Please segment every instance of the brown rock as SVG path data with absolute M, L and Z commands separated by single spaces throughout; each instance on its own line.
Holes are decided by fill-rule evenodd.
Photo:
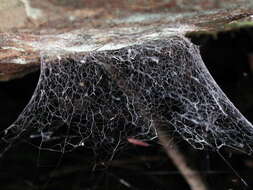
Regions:
M 31 73 L 34 67 L 39 68 L 39 61 L 41 56 L 63 56 L 75 53 L 114 49 L 118 49 L 130 45 L 143 43 L 149 40 L 160 39 L 161 37 L 166 38 L 172 35 L 192 35 L 201 34 L 214 35 L 219 32 L 233 30 L 237 28 L 252 26 L 253 4 L 250 0 L 228 0 L 224 1 L 210 0 L 201 1 L 177 0 L 161 0 L 157 1 L 149 0 L 123 2 L 115 0 L 110 0 L 105 5 L 104 1 L 91 1 L 77 0 L 75 6 L 72 1 L 52 0 L 47 0 L 43 1 L 37 0 L 30 1 L 26 0 L 7 0 L 0 0 L 6 3 L 1 5 L 0 19 L 3 23 L 1 27 L 5 31 L 9 30 L 8 33 L 0 33 L 0 64 L 13 64 L 9 70 L 2 65 L 0 68 L 1 75 L 0 80 L 12 79 L 24 75 L 24 70 L 19 68 L 25 68 L 27 74 L 27 68 L 31 67 Z M 10 31 L 10 29 L 21 27 L 16 31 Z M 29 17 L 29 22 L 25 23 L 27 18 L 25 14 Z M 39 17 L 43 15 L 43 19 Z
M 7 31 L 14 28 L 18 28 L 24 26 L 25 26 L 25 21 L 26 23 L 27 19 L 25 8 L 24 5 L 19 1 L 21 0 L 0 0 L 0 31 Z

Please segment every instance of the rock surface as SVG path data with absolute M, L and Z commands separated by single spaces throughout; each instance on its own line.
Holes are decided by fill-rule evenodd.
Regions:
M 26 15 L 25 8 L 22 3 L 18 0 L 0 0 L 0 23 L 1 23 L 0 27 L 0 31 L 3 32 L 3 31 L 7 31 L 13 28 L 17 28 L 25 26 L 25 24 L 27 20 Z
M 227 31 L 237 29 L 243 27 L 251 27 L 253 23 L 253 3 L 249 0 L 227 0 L 225 1 L 207 0 L 201 2 L 193 0 L 161 0 L 157 1 L 149 0 L 120 2 L 116 0 L 109 0 L 105 5 L 104 1 L 97 1 L 77 0 L 74 2 L 66 0 L 47 0 L 43 1 L 35 0 L 31 2 L 23 0 L 18 1 L 13 0 L 8 2 L 8 5 L 1 4 L 1 19 L 6 21 L 1 26 L 5 32 L 0 32 L 0 81 L 6 81 L 23 76 L 39 68 L 41 56 L 63 56 L 74 53 L 114 49 L 120 48 L 135 44 L 140 44 L 150 40 L 165 38 L 174 35 L 198 35 L 203 34 L 214 35 L 221 31 Z M 20 20 L 13 19 L 14 21 L 8 19 L 8 14 L 14 15 L 14 12 Z M 3 3 L 8 1 L 2 0 Z

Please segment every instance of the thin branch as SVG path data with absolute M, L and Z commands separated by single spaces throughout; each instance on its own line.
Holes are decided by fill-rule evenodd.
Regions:
M 169 158 L 171 159 L 183 176 L 189 185 L 191 189 L 192 190 L 208 190 L 207 183 L 206 185 L 205 181 L 198 171 L 189 167 L 187 163 L 187 159 L 185 155 L 182 153 L 174 142 L 173 138 L 169 137 L 166 133 L 166 136 L 161 129 L 157 128 L 156 127 L 157 130 L 160 142 Z

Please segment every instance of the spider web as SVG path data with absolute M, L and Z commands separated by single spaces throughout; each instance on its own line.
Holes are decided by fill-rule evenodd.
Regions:
M 162 127 L 169 132 L 175 132 L 195 148 L 200 149 L 208 148 L 214 150 L 218 150 L 224 146 L 230 147 L 251 154 L 253 141 L 253 127 L 235 107 L 218 86 L 207 70 L 201 58 L 198 47 L 183 37 L 177 36 L 168 38 L 146 42 L 140 45 L 134 45 L 115 50 L 100 51 L 62 57 L 53 60 L 43 56 L 41 64 L 41 72 L 37 87 L 30 101 L 16 121 L 6 129 L 1 141 L 4 152 L 14 144 L 24 139 L 43 149 L 63 152 L 70 151 L 78 147 L 90 148 L 97 152 L 104 149 L 109 155 L 128 143 L 127 138 L 133 138 L 145 141 L 155 139 L 157 135 L 157 123 L 162 123 Z

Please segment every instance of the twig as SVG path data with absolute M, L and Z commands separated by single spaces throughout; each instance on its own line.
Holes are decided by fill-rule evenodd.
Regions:
M 161 145 L 164 147 L 165 151 L 170 158 L 176 166 L 183 176 L 189 185 L 191 189 L 192 190 L 208 190 L 208 188 L 203 178 L 198 171 L 191 168 L 187 165 L 187 159 L 185 156 L 179 149 L 174 142 L 172 138 L 170 138 L 167 134 L 165 135 L 161 129 L 157 128 L 156 127 Z

